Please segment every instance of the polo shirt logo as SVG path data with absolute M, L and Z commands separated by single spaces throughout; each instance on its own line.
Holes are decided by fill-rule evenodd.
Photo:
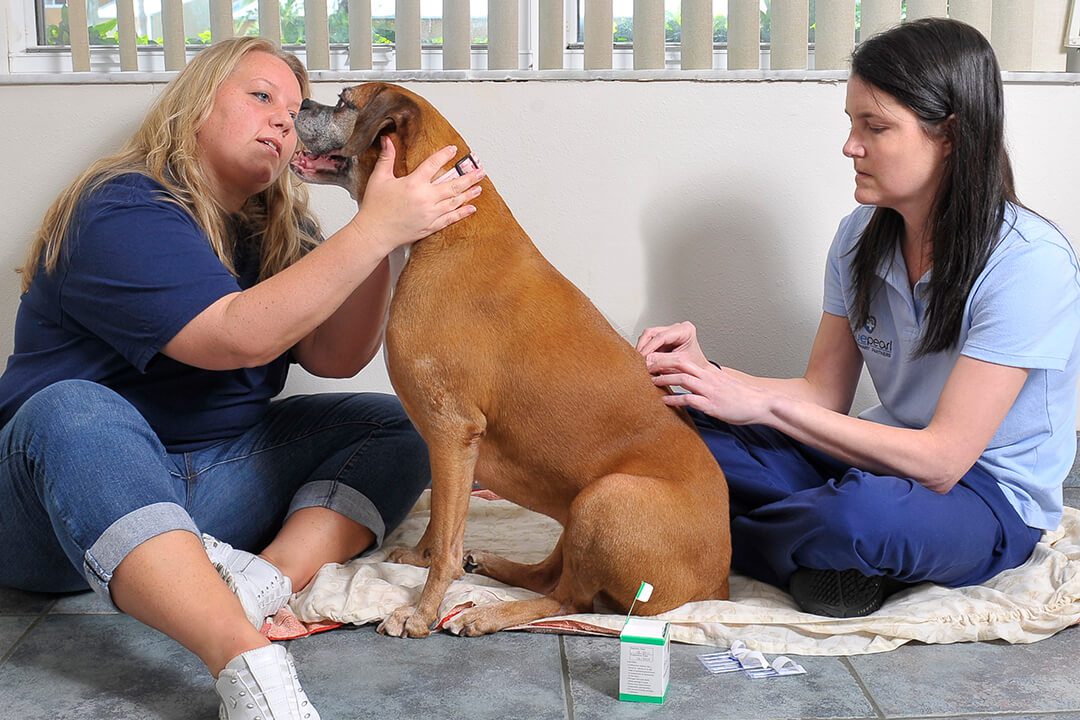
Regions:
M 857 344 L 862 350 L 872 352 L 886 358 L 891 358 L 893 341 L 876 338 L 872 334 L 876 328 L 876 318 L 873 316 L 869 316 L 863 326 L 862 331 L 855 333 L 855 339 Z

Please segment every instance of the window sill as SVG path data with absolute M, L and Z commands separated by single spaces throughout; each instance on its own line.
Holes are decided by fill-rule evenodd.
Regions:
M 392 45 L 373 45 L 371 70 L 349 70 L 347 46 L 331 46 L 330 69 L 309 71 L 312 81 L 320 82 L 389 81 L 455 82 L 592 81 L 653 82 L 844 82 L 848 76 L 848 70 L 683 70 L 678 67 L 679 52 L 668 50 L 665 69 L 633 70 L 631 50 L 616 47 L 613 54 L 613 70 L 584 70 L 582 50 L 572 46 L 565 53 L 565 70 L 486 70 L 486 45 L 473 45 L 472 70 L 441 70 L 441 46 L 423 46 L 421 70 L 396 70 L 391 68 L 394 50 Z M 146 84 L 167 82 L 177 71 L 165 71 L 163 48 L 153 46 L 138 48 L 139 71 L 123 72 L 119 70 L 119 49 L 114 47 L 94 47 L 91 51 L 91 72 L 72 73 L 70 54 L 66 48 L 34 48 L 11 54 L 9 75 L 0 73 L 0 85 L 99 84 Z M 1005 83 L 1080 85 L 1080 72 L 1003 72 Z M 717 46 L 715 64 L 726 65 L 726 48 Z M 305 60 L 303 46 L 286 48 Z M 521 64 L 532 65 L 532 55 L 522 52 Z M 188 46 L 188 60 L 195 56 L 201 46 Z M 768 62 L 767 48 L 762 55 L 762 63 Z

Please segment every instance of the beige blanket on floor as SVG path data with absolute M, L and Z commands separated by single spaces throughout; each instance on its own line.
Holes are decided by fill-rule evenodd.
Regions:
M 940 643 L 1000 639 L 1013 643 L 1031 643 L 1080 622 L 1080 511 L 1068 507 L 1057 531 L 1045 533 L 1028 562 L 979 586 L 951 590 L 925 583 L 892 596 L 878 612 L 864 618 L 830 619 L 798 612 L 790 596 L 774 587 L 737 575 L 731 576 L 731 600 L 690 603 L 659 617 L 671 622 L 672 640 L 725 647 L 739 638 L 750 648 L 762 652 L 807 655 L 850 655 L 888 651 L 908 642 Z M 426 579 L 426 569 L 384 562 L 389 549 L 416 544 L 429 519 L 429 498 L 426 492 L 402 526 L 389 536 L 382 549 L 342 565 L 326 565 L 307 588 L 291 600 L 292 611 L 304 622 L 331 620 L 359 624 L 378 622 L 400 606 L 415 603 Z M 553 520 L 501 500 L 488 500 L 475 496 L 471 500 L 465 547 L 490 550 L 521 562 L 542 560 L 554 545 L 561 529 Z M 451 585 L 440 609 L 443 619 L 460 605 L 536 597 L 529 591 L 506 586 L 481 576 L 468 574 Z M 626 617 L 620 615 L 582 614 L 534 622 L 522 629 L 617 635 Z

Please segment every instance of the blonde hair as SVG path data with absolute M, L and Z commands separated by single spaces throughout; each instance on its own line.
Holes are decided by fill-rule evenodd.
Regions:
M 134 136 L 115 154 L 97 160 L 61 192 L 46 213 L 21 269 L 23 293 L 27 291 L 40 266 L 47 274 L 55 271 L 79 201 L 108 181 L 125 174 L 136 173 L 150 177 L 167 189 L 167 199 L 183 207 L 207 235 L 212 249 L 228 270 L 236 275 L 233 258 L 235 240 L 229 213 L 218 202 L 198 158 L 197 133 L 210 114 L 218 90 L 248 52 L 263 52 L 279 58 L 289 66 L 298 80 L 303 98 L 310 94 L 306 69 L 295 56 L 259 37 L 238 37 L 217 43 L 202 51 L 171 81 L 146 115 Z M 315 244 L 320 230 L 308 207 L 308 194 L 301 181 L 286 170 L 270 187 L 248 200 L 240 213 L 240 220 L 256 234 L 261 250 L 260 279 L 265 279 L 294 263 Z

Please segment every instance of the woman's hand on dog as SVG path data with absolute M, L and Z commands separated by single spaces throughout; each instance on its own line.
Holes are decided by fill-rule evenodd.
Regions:
M 681 322 L 672 325 L 647 328 L 643 331 L 636 345 L 637 351 L 645 357 L 647 367 L 656 362 L 661 355 L 679 354 L 691 362 L 702 366 L 710 365 L 698 341 L 696 328 L 691 322 Z
M 674 407 L 689 407 L 728 423 L 739 425 L 746 424 L 767 424 L 772 411 L 774 396 L 767 390 L 752 385 L 738 378 L 734 372 L 727 371 L 707 363 L 703 366 L 687 361 L 685 357 L 675 355 L 663 357 L 652 369 L 654 384 L 660 387 L 680 387 L 686 392 L 666 395 L 662 398 L 665 404 Z
M 388 253 L 396 248 L 422 239 L 474 213 L 476 208 L 468 202 L 480 194 L 481 188 L 477 184 L 486 175 L 482 169 L 475 170 L 451 181 L 436 184 L 432 181 L 442 174 L 442 167 L 453 159 L 457 151 L 454 146 L 447 146 L 429 157 L 410 174 L 399 178 L 394 175 L 396 148 L 388 136 L 383 136 L 381 153 L 367 183 L 359 211 L 351 222 L 362 234 L 373 239 Z
M 699 344 L 696 328 L 691 322 L 681 322 L 674 325 L 646 328 L 635 347 L 644 356 L 647 368 L 657 386 L 667 388 L 680 387 L 683 391 L 664 396 L 663 401 L 672 407 L 689 407 L 721 420 L 734 424 L 760 423 L 768 416 L 771 406 L 771 397 L 767 391 L 743 381 L 733 372 L 727 372 L 709 362 Z

